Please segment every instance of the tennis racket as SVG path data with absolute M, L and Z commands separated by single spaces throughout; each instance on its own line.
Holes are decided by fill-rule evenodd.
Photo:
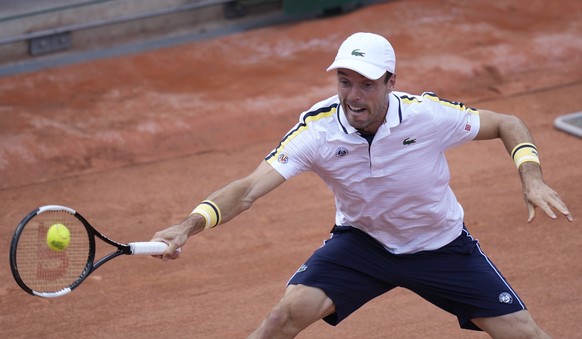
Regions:
M 160 255 L 168 248 L 167 244 L 160 242 L 133 242 L 126 244 L 119 243 L 110 239 L 99 232 L 89 224 L 86 219 L 73 209 L 67 207 L 55 205 L 46 205 L 38 208 L 30 213 L 19 223 L 12 238 L 10 250 L 10 263 L 13 276 L 20 287 L 29 294 L 41 297 L 50 298 L 59 297 L 67 294 L 77 287 L 95 270 L 108 261 L 121 255 Z M 47 233 L 50 227 L 55 224 L 66 225 L 70 233 L 68 246 L 62 250 L 54 250 L 49 247 L 47 241 Z M 95 261 L 96 251 L 96 237 L 117 249 Z

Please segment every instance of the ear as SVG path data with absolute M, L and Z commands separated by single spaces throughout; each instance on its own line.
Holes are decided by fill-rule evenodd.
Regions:
M 389 80 L 388 78 L 387 87 L 387 93 L 388 93 L 392 92 L 395 88 L 396 80 L 396 74 L 392 74 L 391 78 Z

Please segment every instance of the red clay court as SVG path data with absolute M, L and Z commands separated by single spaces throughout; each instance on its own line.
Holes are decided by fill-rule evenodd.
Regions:
M 525 302 L 537 322 L 554 338 L 582 338 L 582 257 L 579 250 L 582 243 L 582 139 L 553 128 L 557 116 L 582 110 L 582 6 L 576 1 L 511 1 L 407 0 L 371 5 L 339 16 L 273 26 L 152 51 L 97 60 L 0 78 L 0 254 L 0 327 L 5 338 L 243 338 L 254 330 L 282 295 L 286 281 L 327 236 L 334 220 L 333 197 L 316 176 L 305 174 L 288 182 L 233 221 L 190 239 L 179 260 L 167 263 L 147 257 L 124 257 L 104 265 L 70 295 L 55 299 L 34 298 L 20 290 L 9 273 L 8 254 L 13 229 L 30 210 L 45 204 L 62 204 L 76 209 L 105 234 L 121 242 L 149 240 L 155 231 L 181 220 L 210 192 L 253 169 L 312 104 L 335 93 L 335 76 L 325 72 L 342 40 L 355 31 L 371 31 L 386 35 L 396 48 L 398 90 L 417 94 L 426 91 L 479 108 L 514 114 L 526 121 L 540 151 L 545 178 L 568 205 L 576 221 L 551 220 L 539 211 L 533 224 L 527 224 L 527 213 L 516 168 L 499 141 L 475 142 L 448 152 L 453 188 L 465 209 L 467 226 Z M 397 290 L 372 301 L 335 328 L 318 321 L 298 338 L 485 338 L 486 334 L 460 330 L 455 318 L 406 290 Z

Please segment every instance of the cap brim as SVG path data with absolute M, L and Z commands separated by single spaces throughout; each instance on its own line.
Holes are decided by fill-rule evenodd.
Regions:
M 344 68 L 352 70 L 371 80 L 376 80 L 382 77 L 386 72 L 386 70 L 382 68 L 369 63 L 351 59 L 339 59 L 341 60 L 336 60 L 327 68 L 327 72 L 335 69 Z

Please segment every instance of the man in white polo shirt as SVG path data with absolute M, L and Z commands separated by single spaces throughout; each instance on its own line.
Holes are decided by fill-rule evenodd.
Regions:
M 284 137 L 279 144 L 251 174 L 229 184 L 210 195 L 183 222 L 156 233 L 152 240 L 169 243 L 168 251 L 161 257 L 165 260 L 178 258 L 176 249 L 184 245 L 188 237 L 227 221 L 251 207 L 253 202 L 297 174 L 310 170 L 320 176 L 335 195 L 336 216 L 330 239 L 309 258 L 289 280 L 285 295 L 250 338 L 291 338 L 320 318 L 334 326 L 370 300 L 397 287 L 407 288 L 444 310 L 456 315 L 462 328 L 487 331 L 492 337 L 548 337 L 534 322 L 522 301 L 482 251 L 463 223 L 463 211 L 449 185 L 450 176 L 444 153 L 448 148 L 474 140 L 500 138 L 515 162 L 522 180 L 530 222 L 534 219 L 536 206 L 555 220 L 555 209 L 572 222 L 570 212 L 554 191 L 543 182 L 537 150 L 525 125 L 517 117 L 465 107 L 462 103 L 446 101 L 429 92 L 418 96 L 395 91 L 395 54 L 389 42 L 381 36 L 370 33 L 356 33 L 344 41 L 328 71 L 336 70 L 338 94 L 316 104 L 301 115 L 298 123 Z

